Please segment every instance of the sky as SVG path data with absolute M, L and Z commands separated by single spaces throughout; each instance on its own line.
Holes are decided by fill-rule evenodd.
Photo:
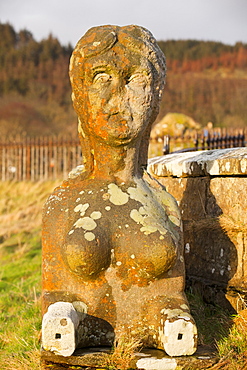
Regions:
M 37 41 L 48 37 L 50 33 L 64 45 L 69 43 L 73 46 L 88 29 L 94 26 L 106 24 L 122 25 L 135 24 L 143 26 L 150 30 L 157 40 L 182 39 L 189 39 L 217 41 L 233 45 L 239 41 L 247 43 L 247 0 L 0 0 L 0 23 L 10 23 L 17 32 L 22 29 L 26 29 L 31 32 Z

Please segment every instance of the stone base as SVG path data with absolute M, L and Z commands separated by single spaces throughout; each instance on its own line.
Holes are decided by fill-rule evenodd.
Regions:
M 191 370 L 195 370 L 204 369 L 214 365 L 218 360 L 218 356 L 210 346 L 199 346 L 197 350 L 193 356 L 168 357 L 164 351 L 153 349 L 143 349 L 140 353 L 136 353 L 136 358 L 133 362 L 133 369 L 158 370 L 175 370 L 179 368 L 180 370 L 188 368 L 188 364 Z M 42 350 L 41 355 L 41 370 L 49 370 L 51 369 L 56 370 L 88 369 L 86 370 L 103 368 L 100 365 L 100 361 L 103 353 L 110 353 L 110 348 L 89 348 L 84 349 L 76 350 L 72 356 L 66 357 L 56 355 L 51 352 Z

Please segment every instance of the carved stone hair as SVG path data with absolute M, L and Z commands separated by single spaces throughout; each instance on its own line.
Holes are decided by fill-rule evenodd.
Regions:
M 158 96 L 158 101 L 161 98 L 165 82 L 166 70 L 166 63 L 164 55 L 150 31 L 140 26 L 131 25 L 122 27 L 107 25 L 90 28 L 86 33 L 77 43 L 72 55 L 70 62 L 70 77 L 73 91 L 72 98 L 76 106 L 75 100 L 83 82 L 84 60 L 94 56 L 102 54 L 113 47 L 115 43 L 119 43 L 133 52 L 147 57 L 147 58 L 151 63 L 153 68 L 153 72 L 157 74 L 155 92 Z M 158 103 L 154 105 L 159 106 L 159 101 Z

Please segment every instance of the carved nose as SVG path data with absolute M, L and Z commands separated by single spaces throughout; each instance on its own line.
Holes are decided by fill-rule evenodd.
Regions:
M 127 92 L 125 88 L 125 83 L 123 82 L 118 81 L 118 83 L 115 83 L 112 87 L 109 98 L 107 104 L 107 111 L 112 114 L 116 114 L 126 112 L 124 111 L 128 110 L 129 105 L 128 103 Z

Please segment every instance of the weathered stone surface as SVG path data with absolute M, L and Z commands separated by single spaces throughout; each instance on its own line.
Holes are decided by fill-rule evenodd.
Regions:
M 247 148 L 215 150 L 206 152 L 174 154 L 150 160 L 149 170 L 151 174 L 157 178 L 178 201 L 184 225 L 184 236 L 186 271 L 188 278 L 196 284 L 203 283 L 206 288 L 204 293 L 207 299 L 222 304 L 225 299 L 225 307 L 233 308 L 238 311 L 243 307 L 241 302 L 245 297 L 247 290 L 247 258 L 246 253 L 247 225 L 247 200 L 246 193 L 247 183 L 246 170 Z M 226 296 L 221 292 L 227 291 Z
M 131 363 L 131 368 L 150 369 L 156 370 L 157 368 L 161 368 L 162 370 L 174 368 L 178 370 L 187 369 L 196 370 L 209 368 L 220 360 L 213 349 L 205 345 L 203 346 L 199 346 L 196 352 L 191 356 L 181 356 L 173 358 L 167 356 L 164 351 L 153 349 L 145 349 L 140 352 L 135 353 L 135 357 Z M 47 370 L 53 369 L 56 370 L 72 369 L 73 368 L 93 370 L 99 369 L 103 369 L 102 363 L 104 363 L 104 355 L 110 352 L 109 348 L 99 348 L 91 348 L 77 349 L 73 355 L 69 357 L 55 355 L 51 352 L 41 350 L 41 357 L 42 369 Z
M 229 148 L 227 149 L 209 150 L 207 151 L 195 152 L 177 153 L 166 155 L 166 157 L 158 157 L 154 158 L 149 161 L 149 172 L 159 177 L 173 176 L 176 177 L 189 177 L 210 175 L 211 176 L 220 176 L 247 175 L 247 148 Z
M 44 349 L 55 353 L 64 356 L 68 356 L 72 355 L 76 348 L 76 331 L 78 327 L 79 323 L 79 316 L 72 304 L 68 302 L 56 302 L 48 307 L 48 311 L 44 314 L 42 322 L 42 344 Z
M 175 370 L 177 367 L 177 363 L 175 359 L 169 358 L 171 359 L 165 358 L 160 359 L 154 358 L 146 358 L 138 360 L 136 364 L 138 369 L 153 370 Z
M 165 59 L 152 35 L 142 27 L 134 26 L 119 27 L 115 26 L 104 26 L 91 29 L 79 41 L 71 57 L 70 70 L 74 106 L 79 118 L 79 131 L 83 155 L 83 165 L 69 176 L 68 180 L 55 190 L 46 203 L 43 218 L 43 314 L 54 302 L 70 302 L 82 316 L 77 332 L 78 348 L 90 346 L 110 346 L 121 337 L 138 337 L 145 346 L 159 348 L 173 354 L 177 346 L 176 355 L 193 353 L 196 349 L 197 337 L 195 324 L 190 316 L 190 325 L 185 324 L 190 312 L 184 292 L 184 264 L 181 219 L 176 201 L 161 185 L 147 176 L 143 178 L 143 168 L 147 163 L 147 151 L 151 126 L 156 117 L 164 84 L 165 70 Z M 168 323 L 164 324 L 164 310 L 169 310 L 172 324 L 176 329 L 176 336 L 166 335 Z M 181 345 L 186 337 L 186 347 Z

